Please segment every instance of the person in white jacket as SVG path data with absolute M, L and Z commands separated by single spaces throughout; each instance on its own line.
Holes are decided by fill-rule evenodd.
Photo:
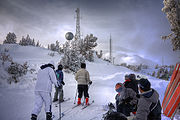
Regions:
M 54 70 L 55 66 L 54 68 L 54 62 L 52 61 L 48 64 L 43 65 L 39 68 L 41 68 L 38 72 L 37 76 L 37 80 L 35 88 L 35 103 L 34 108 L 31 115 L 31 120 L 37 120 L 37 117 L 41 110 L 43 103 L 45 103 L 46 120 L 52 120 L 51 104 L 52 104 L 51 94 L 52 90 L 52 84 L 53 84 L 57 87 L 59 86 Z

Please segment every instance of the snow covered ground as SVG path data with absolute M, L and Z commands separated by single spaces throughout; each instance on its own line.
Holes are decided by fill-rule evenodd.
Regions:
M 126 68 L 119 66 L 115 66 L 111 64 L 100 59 L 95 59 L 95 62 L 87 62 L 87 69 L 90 73 L 90 77 L 93 82 L 89 89 L 90 101 L 94 100 L 96 102 L 82 111 L 81 106 L 76 108 L 72 109 L 74 100 L 74 97 L 76 93 L 76 84 L 73 73 L 69 74 L 65 73 L 65 77 L 64 96 L 66 98 L 71 98 L 69 101 L 62 103 L 62 111 L 66 111 L 64 116 L 61 120 L 101 120 L 102 116 L 106 111 L 104 111 L 102 106 L 107 104 L 110 102 L 115 102 L 114 98 L 116 94 L 114 87 L 117 82 L 124 82 L 124 75 L 130 73 L 134 73 L 134 72 Z M 0 120 L 26 120 L 30 119 L 31 112 L 33 108 L 34 102 L 34 88 L 36 76 L 36 72 L 32 74 L 28 73 L 26 76 L 22 77 L 22 81 L 16 84 L 7 85 L 5 81 L 5 77 L 0 77 L 0 106 L 1 110 L 0 115 Z M 57 65 L 61 57 L 57 52 L 54 57 L 49 56 L 48 54 L 53 52 L 42 48 L 32 47 L 24 47 L 17 45 L 0 45 L 0 53 L 6 48 L 8 48 L 10 56 L 12 56 L 13 60 L 20 63 L 27 61 L 29 66 L 37 71 L 42 64 L 47 63 L 52 60 L 53 60 Z M 148 76 L 147 76 L 151 83 L 153 88 L 154 88 L 159 92 L 161 101 L 162 101 L 166 87 L 168 83 L 167 81 L 161 80 Z M 53 102 L 53 113 L 56 117 L 55 120 L 58 118 L 58 107 L 55 107 L 55 104 Z M 45 120 L 45 113 L 43 108 L 37 120 Z M 171 120 L 163 116 L 162 115 L 162 120 Z M 1 73 L 4 72 L 2 68 L 0 70 Z M 53 88 L 52 97 L 54 94 L 54 90 Z

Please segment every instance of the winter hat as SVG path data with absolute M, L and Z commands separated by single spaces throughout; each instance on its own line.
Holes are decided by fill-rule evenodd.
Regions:
M 129 77 L 130 80 L 135 80 L 136 78 L 135 74 L 130 74 Z
M 127 73 L 125 76 L 125 80 L 129 79 L 129 75 Z
M 58 70 L 62 70 L 63 68 L 63 67 L 60 63 L 58 66 Z
M 142 91 L 147 91 L 151 89 L 151 84 L 148 80 L 148 79 L 141 78 L 139 82 L 139 85 L 140 89 L 144 90 Z
M 84 69 L 86 68 L 86 63 L 81 63 L 81 68 L 85 68 Z
M 119 93 L 123 90 L 124 86 L 122 83 L 117 83 L 115 86 L 115 87 L 116 92 L 120 92 Z

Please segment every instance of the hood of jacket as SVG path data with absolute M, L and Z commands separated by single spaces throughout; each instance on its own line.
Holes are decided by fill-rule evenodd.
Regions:
M 153 89 L 150 90 L 141 94 L 141 96 L 142 96 L 149 101 L 155 103 L 159 100 L 159 94 L 157 93 L 158 92 Z
M 48 67 L 52 67 L 50 68 L 54 69 L 54 65 L 53 65 L 49 63 L 50 64 L 48 64 L 43 65 L 39 68 L 44 69 Z

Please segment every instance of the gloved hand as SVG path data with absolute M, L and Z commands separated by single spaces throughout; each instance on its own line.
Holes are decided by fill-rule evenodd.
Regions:
M 92 83 L 92 81 L 90 81 L 89 84 L 90 86 Z
M 140 94 L 136 94 L 136 97 L 139 98 L 140 98 Z
M 58 86 L 56 87 L 61 87 L 62 85 L 58 80 L 57 84 Z
M 134 116 L 129 116 L 128 115 L 127 120 L 133 120 L 134 118 Z
M 64 85 L 65 85 L 64 81 L 62 81 L 61 84 Z

